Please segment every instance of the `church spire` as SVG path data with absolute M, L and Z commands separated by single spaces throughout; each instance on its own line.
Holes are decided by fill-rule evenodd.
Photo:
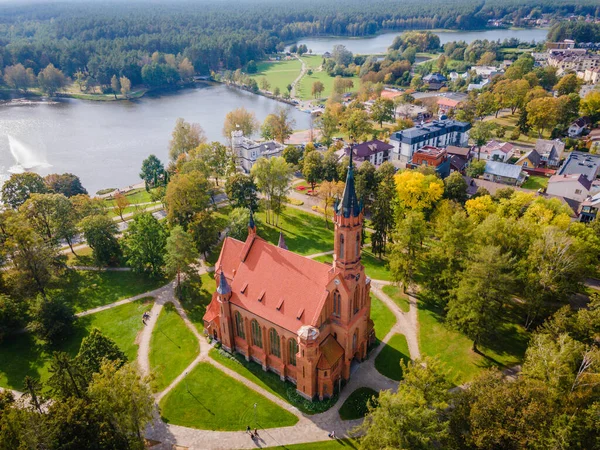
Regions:
M 217 293 L 221 295 L 226 295 L 230 293 L 231 293 L 231 289 L 224 274 L 224 272 L 222 266 L 220 268 L 220 275 L 219 284 L 217 288 Z
M 342 215 L 346 218 L 351 217 L 358 217 L 362 209 L 362 206 L 357 197 L 355 187 L 355 183 L 353 171 L 353 156 L 354 146 L 353 143 L 350 147 L 350 157 L 346 181 L 345 187 L 341 201 L 339 201 L 335 208 L 338 215 Z
M 286 250 L 288 249 L 284 239 L 283 233 L 280 230 L 278 246 L 279 247 Z

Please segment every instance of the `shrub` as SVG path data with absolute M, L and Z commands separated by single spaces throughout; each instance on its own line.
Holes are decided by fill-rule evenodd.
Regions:
M 513 131 L 511 132 L 510 137 L 511 140 L 517 140 L 520 138 L 520 134 L 521 134 L 519 129 L 515 127 Z
M 30 311 L 31 321 L 28 327 L 33 333 L 41 339 L 51 343 L 55 343 L 61 340 L 66 336 L 72 332 L 75 316 L 72 307 L 59 297 L 53 298 L 44 297 L 39 294 Z

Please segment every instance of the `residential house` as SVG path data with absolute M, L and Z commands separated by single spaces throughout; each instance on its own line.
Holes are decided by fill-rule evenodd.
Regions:
M 582 202 L 579 212 L 579 220 L 582 222 L 590 222 L 596 220 L 600 206 L 600 193 L 596 193 L 596 194 L 588 198 Z
M 443 149 L 431 146 L 425 146 L 415 151 L 411 160 L 407 165 L 407 168 L 416 168 L 423 166 L 433 167 L 442 179 L 447 177 L 450 173 L 450 159 L 445 149 Z
M 591 122 L 589 117 L 580 117 L 570 125 L 568 129 L 568 133 L 569 137 L 577 137 L 581 135 L 586 128 L 590 126 Z
M 484 179 L 489 181 L 516 186 L 514 185 L 520 186 L 525 179 L 525 175 L 520 166 L 505 163 L 497 161 L 487 161 L 485 170 L 483 176 Z
M 574 49 L 575 47 L 575 42 L 574 40 L 566 39 L 566 40 L 559 42 L 547 42 L 545 43 L 545 47 L 550 50 L 558 49 L 562 50 L 563 49 Z
M 472 156 L 471 149 L 468 147 L 463 147 L 449 146 L 445 148 L 450 160 L 450 172 L 456 171 L 464 174 L 466 168 Z
M 504 73 L 504 71 L 499 69 L 494 66 L 475 66 L 471 67 L 471 71 L 473 71 L 484 80 L 489 79 L 497 75 Z
M 541 157 L 542 161 L 540 167 L 544 167 L 554 169 L 559 168 L 560 160 L 564 152 L 565 146 L 564 142 L 563 142 L 558 139 L 552 140 L 538 139 L 536 142 L 535 149 Z
M 577 201 L 582 203 L 589 196 L 593 180 L 588 179 L 586 175 L 582 174 L 571 174 L 569 175 L 554 175 L 549 179 L 546 191 L 549 194 L 563 197 Z
M 258 159 L 262 157 L 267 158 L 281 156 L 285 147 L 285 146 L 275 141 L 257 142 L 247 138 L 243 134 L 242 130 L 236 130 L 232 132 L 232 144 L 233 152 L 239 165 L 247 173 L 249 173 L 252 167 Z
M 368 161 L 375 166 L 378 167 L 384 162 L 389 160 L 391 151 L 393 146 L 379 140 L 373 140 L 352 146 L 353 154 L 353 158 L 357 163 L 361 163 L 365 161 Z M 346 156 L 350 156 L 350 147 L 343 149 Z
M 494 161 L 506 162 L 513 156 L 515 151 L 515 147 L 513 144 L 506 142 L 501 142 L 494 140 L 490 140 L 486 145 L 482 146 L 478 153 L 478 157 L 485 160 Z
M 568 72 L 583 72 L 588 69 L 592 69 L 600 67 L 600 55 L 589 53 L 584 49 L 570 49 L 566 50 L 550 50 L 548 58 L 548 64 L 553 67 L 557 67 L 557 75 L 560 76 Z
M 438 108 L 438 116 L 447 115 L 451 111 L 455 109 L 461 102 L 457 100 L 450 98 L 444 97 L 440 97 L 437 102 Z
M 479 83 L 470 83 L 467 88 L 468 93 L 469 92 L 473 90 L 480 90 L 482 89 L 490 83 L 490 81 L 489 79 L 485 79 Z
M 393 133 L 390 138 L 390 144 L 394 147 L 392 151 L 392 159 L 405 163 L 410 161 L 415 151 L 425 146 L 444 147 L 451 145 L 464 147 L 468 145 L 469 131 L 471 128 L 471 124 L 467 122 L 461 122 L 454 120 L 447 119 L 445 120 L 435 120 L 431 122 Z
M 582 174 L 586 176 L 588 180 L 593 182 L 597 177 L 600 170 L 600 155 L 597 155 L 575 151 L 570 153 L 565 161 L 558 171 L 558 175 L 563 175 Z
M 342 199 L 334 206 L 334 229 L 335 233 L 333 263 L 325 264 L 287 250 L 284 245 L 273 245 L 259 236 L 251 213 L 248 238 L 243 242 L 229 237 L 225 238 L 216 267 L 215 276 L 216 288 L 203 319 L 205 333 L 220 343 L 225 351 L 243 355 L 247 361 L 258 363 L 264 371 L 275 372 L 283 382 L 287 380 L 296 385 L 296 393 L 309 400 L 330 398 L 351 378 L 351 366 L 366 359 L 369 346 L 375 342 L 374 324 L 371 318 L 370 278 L 366 275 L 361 260 L 364 215 L 362 204 L 357 198 L 351 160 Z
M 438 90 L 445 85 L 448 80 L 445 76 L 438 72 L 432 73 L 423 77 L 423 81 L 427 84 L 428 89 L 433 90 Z
M 600 82 L 600 67 L 597 68 L 587 69 L 586 70 L 577 72 L 577 76 L 585 82 L 594 85 Z
M 542 162 L 542 158 L 540 154 L 534 149 L 531 150 L 519 158 L 515 164 L 520 166 L 524 168 L 539 168 Z
M 596 128 L 598 129 L 594 129 L 589 133 L 588 138 L 591 143 L 590 150 L 590 152 L 599 153 L 600 153 L 600 128 Z

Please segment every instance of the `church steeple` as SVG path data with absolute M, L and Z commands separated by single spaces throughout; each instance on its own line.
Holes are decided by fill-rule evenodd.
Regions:
M 217 289 L 217 293 L 223 296 L 227 295 L 227 294 L 231 293 L 231 289 L 224 274 L 223 268 L 221 266 L 220 269 L 220 276 L 219 283 Z
M 342 198 L 336 205 L 335 209 L 337 215 L 341 215 L 346 218 L 353 217 L 358 217 L 362 211 L 362 204 L 358 199 L 357 195 L 356 195 L 353 164 L 353 155 L 354 149 L 352 144 L 350 147 L 350 157 L 345 187 Z

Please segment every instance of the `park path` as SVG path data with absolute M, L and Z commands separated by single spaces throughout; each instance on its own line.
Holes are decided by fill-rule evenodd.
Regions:
M 306 64 L 303 59 L 298 56 L 299 55 L 294 55 L 296 59 L 300 61 L 302 66 L 301 71 L 297 78 L 292 82 L 292 89 L 290 94 L 292 98 L 296 98 L 296 89 L 298 84 L 307 71 L 307 67 Z

